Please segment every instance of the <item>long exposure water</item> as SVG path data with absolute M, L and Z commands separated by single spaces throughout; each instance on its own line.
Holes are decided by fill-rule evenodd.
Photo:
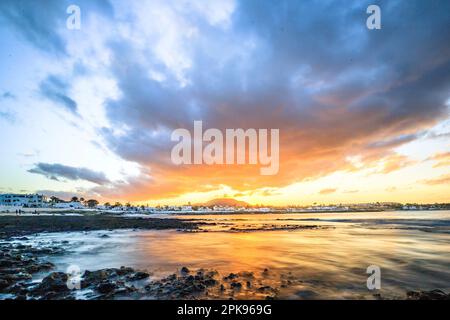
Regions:
M 130 266 L 151 271 L 156 278 L 171 274 L 183 266 L 193 269 L 203 268 L 217 270 L 221 276 L 234 272 L 253 272 L 260 283 L 268 284 L 280 290 L 277 297 L 284 299 L 314 299 L 371 298 L 375 292 L 367 290 L 366 282 L 368 275 L 365 270 L 372 264 L 381 267 L 381 289 L 376 292 L 387 298 L 404 298 L 406 290 L 450 289 L 450 211 L 426 211 L 400 212 L 349 213 L 285 214 L 181 215 L 176 218 L 205 222 L 198 232 L 189 232 L 170 230 L 151 230 L 147 231 L 127 230 L 41 234 L 31 237 L 30 241 L 40 242 L 65 241 L 69 252 L 62 256 L 52 258 L 58 269 L 64 271 L 70 265 L 76 265 L 83 269 L 93 270 L 110 267 Z M 252 298 L 243 289 L 238 298 Z

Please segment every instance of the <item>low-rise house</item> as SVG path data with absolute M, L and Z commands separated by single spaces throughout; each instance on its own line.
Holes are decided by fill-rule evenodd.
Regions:
M 85 208 L 80 202 L 76 202 L 72 201 L 73 202 L 69 202 L 57 203 L 53 205 L 54 208 L 63 209 L 85 209 Z
M 34 194 L 0 194 L 0 206 L 7 206 L 30 207 L 41 207 L 47 204 L 47 199 L 44 195 Z

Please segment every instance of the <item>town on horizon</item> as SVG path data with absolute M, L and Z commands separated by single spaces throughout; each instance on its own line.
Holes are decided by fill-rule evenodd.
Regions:
M 245 202 L 236 200 L 232 198 L 223 198 L 213 199 L 205 203 L 178 205 L 162 205 L 150 206 L 150 205 L 115 202 L 106 202 L 102 204 L 95 199 L 89 199 L 79 198 L 74 196 L 66 201 L 55 196 L 48 197 L 41 194 L 24 194 L 0 193 L 0 212 L 12 212 L 22 209 L 37 209 L 82 210 L 87 209 L 114 212 L 141 212 L 153 213 L 157 212 L 172 213 L 243 213 L 275 213 L 284 212 L 289 213 L 312 212 L 364 212 L 402 210 L 450 210 L 450 203 L 412 203 L 384 202 L 326 204 L 298 205 L 273 206 L 261 204 L 252 205 Z

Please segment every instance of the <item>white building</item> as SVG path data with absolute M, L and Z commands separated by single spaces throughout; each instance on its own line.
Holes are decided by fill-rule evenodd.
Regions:
M 53 205 L 54 208 L 63 209 L 85 209 L 85 207 L 79 202 L 64 202 L 60 203 L 57 203 Z
M 34 194 L 0 194 L 0 205 L 2 206 L 35 207 L 41 207 L 47 203 L 47 199 L 44 195 Z

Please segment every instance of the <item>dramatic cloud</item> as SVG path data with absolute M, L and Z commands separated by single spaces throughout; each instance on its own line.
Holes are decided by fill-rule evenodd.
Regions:
M 45 10 L 37 10 L 39 3 L 23 1 L 3 1 L 0 6 L 4 22 L 35 46 L 49 53 L 70 57 L 81 69 L 92 70 L 92 60 L 101 61 L 101 68 L 92 71 L 113 81 L 118 90 L 102 103 L 109 124 L 95 130 L 110 150 L 123 159 L 137 163 L 142 170 L 142 176 L 95 188 L 95 192 L 137 200 L 174 196 L 187 192 L 200 192 L 226 185 L 242 194 L 265 188 L 270 190 L 340 171 L 357 171 L 360 167 L 375 168 L 372 172 L 386 174 L 416 163 L 397 153 L 396 148 L 429 136 L 428 130 L 447 117 L 450 92 L 450 2 L 442 0 L 433 2 L 397 0 L 377 1 L 382 9 L 382 30 L 366 29 L 367 8 L 373 1 L 281 1 L 232 0 L 216 1 L 133 1 L 127 2 L 79 1 L 83 17 L 109 16 L 106 24 L 83 23 L 82 35 L 96 34 L 96 42 L 70 43 L 70 37 L 64 35 L 67 1 L 46 1 Z M 280 129 L 280 170 L 276 176 L 261 176 L 258 166 L 215 165 L 175 166 L 169 158 L 174 142 L 169 140 L 173 130 L 179 128 L 192 130 L 193 120 L 202 120 L 205 128 Z M 71 96 L 72 68 L 68 74 L 46 74 L 38 89 L 42 95 L 81 117 L 77 103 Z M 68 176 L 37 167 L 32 170 L 51 178 L 83 179 L 104 184 L 104 175 L 91 180 L 82 178 L 77 168 Z M 358 167 L 352 160 L 358 158 Z
M 204 184 L 226 184 L 241 190 L 267 186 L 280 186 L 335 171 L 353 169 L 345 159 L 350 155 L 360 155 L 366 167 L 385 159 L 384 174 L 410 164 L 407 158 L 393 154 L 392 149 L 421 137 L 424 130 L 448 115 L 446 106 L 450 85 L 450 30 L 441 26 L 450 24 L 450 18 L 442 11 L 430 11 L 430 6 L 422 2 L 395 1 L 383 7 L 384 28 L 374 33 L 365 28 L 365 12 L 368 2 L 355 2 L 353 6 L 324 2 L 312 6 L 307 2 L 282 1 L 272 2 L 241 1 L 230 15 L 228 28 L 211 24 L 199 13 L 186 12 L 168 5 L 164 8 L 180 19 L 184 28 L 201 28 L 201 32 L 178 38 L 166 45 L 178 52 L 170 52 L 186 63 L 186 67 L 176 69 L 154 53 L 141 60 L 142 49 L 126 38 L 116 40 L 112 46 L 112 68 L 122 96 L 107 105 L 108 116 L 115 126 L 129 129 L 117 136 L 110 130 L 102 131 L 109 146 L 125 159 L 137 162 L 151 169 L 154 180 L 176 181 L 174 188 L 190 191 Z M 209 128 L 280 128 L 280 173 L 275 177 L 260 177 L 256 168 L 225 166 L 208 167 L 204 166 L 177 168 L 170 163 L 170 149 L 173 144 L 168 141 L 170 132 L 179 127 L 190 129 L 194 120 L 201 120 Z M 185 34 L 179 26 L 170 24 L 180 34 Z M 440 2 L 441 8 L 450 9 L 449 3 Z M 158 193 L 160 189 L 149 186 L 145 189 Z M 149 70 L 155 70 L 159 77 L 149 75 Z M 156 37 L 148 41 L 163 41 Z
M 34 168 L 28 170 L 28 172 L 42 175 L 50 179 L 58 181 L 61 179 L 74 180 L 83 180 L 95 183 L 101 185 L 111 183 L 102 172 L 98 172 L 85 168 L 80 168 L 68 166 L 63 165 L 59 164 L 37 163 Z

